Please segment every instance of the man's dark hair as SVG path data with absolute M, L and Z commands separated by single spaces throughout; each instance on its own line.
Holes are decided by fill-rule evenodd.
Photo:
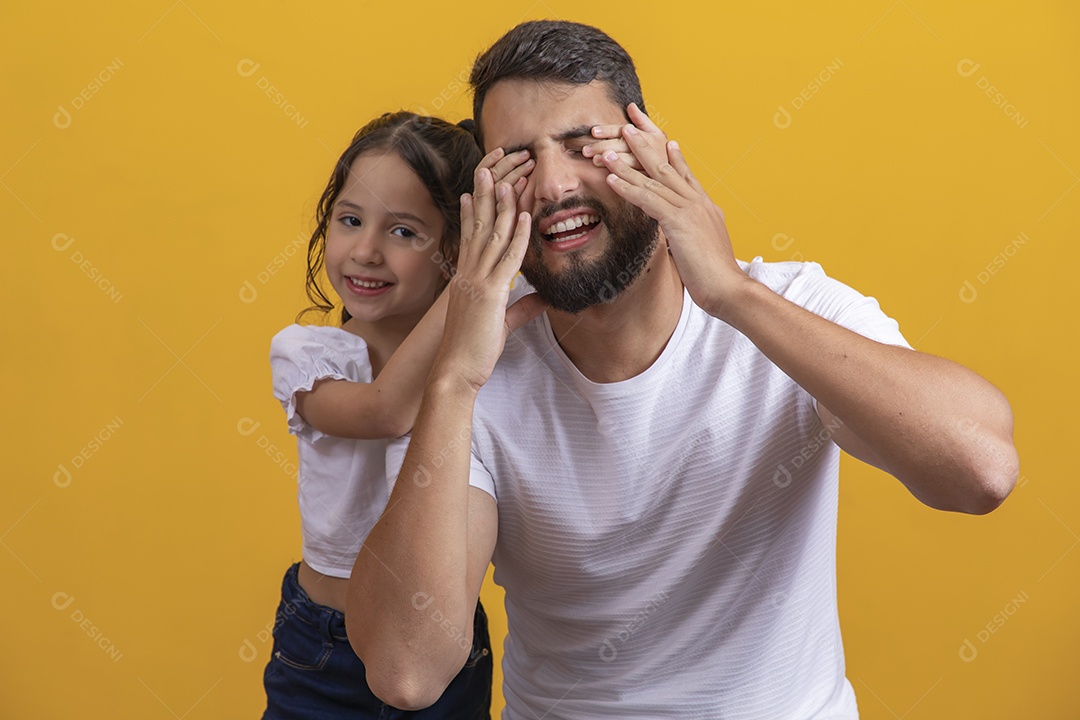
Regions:
M 483 148 L 481 111 L 486 95 L 498 81 L 512 79 L 560 82 L 579 85 L 598 80 L 605 82 L 611 99 L 624 110 L 631 101 L 644 111 L 644 104 L 639 80 L 629 54 L 613 39 L 595 27 L 567 21 L 540 20 L 521 23 L 507 33 L 477 58 L 469 78 L 474 91 L 474 116 L 478 138 Z

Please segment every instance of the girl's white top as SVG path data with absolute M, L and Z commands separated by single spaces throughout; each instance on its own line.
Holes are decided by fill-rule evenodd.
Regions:
M 329 436 L 308 424 L 296 411 L 296 393 L 308 391 L 321 379 L 337 379 L 370 383 L 372 375 L 366 342 L 358 336 L 336 327 L 289 325 L 272 339 L 270 355 L 274 395 L 285 409 L 290 433 L 297 435 L 299 466 L 298 495 L 301 519 L 303 559 L 315 570 L 334 577 L 349 577 L 360 547 L 386 506 L 388 497 L 385 464 L 385 451 L 389 440 L 359 440 Z
M 336 327 L 294 325 L 284 328 L 272 339 L 270 354 L 274 395 L 285 409 L 290 433 L 297 435 L 299 468 L 298 495 L 301 518 L 303 559 L 315 570 L 334 577 L 348 578 L 362 543 L 386 507 L 389 495 L 385 455 L 389 439 L 357 440 L 327 435 L 308 424 L 296 411 L 296 393 L 310 391 L 319 379 L 338 379 L 368 383 L 373 380 L 366 342 L 361 337 Z M 518 275 L 511 286 L 508 306 L 534 290 Z

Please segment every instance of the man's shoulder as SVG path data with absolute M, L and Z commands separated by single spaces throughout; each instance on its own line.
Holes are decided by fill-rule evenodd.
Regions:
M 810 279 L 823 279 L 827 277 L 822 267 L 817 262 L 799 261 L 785 261 L 767 262 L 759 255 L 749 261 L 737 260 L 740 267 L 751 277 L 774 290 L 780 292 L 788 288 L 796 281 Z
M 517 374 L 545 365 L 552 355 L 552 340 L 543 312 L 508 335 L 502 352 L 495 366 L 492 379 L 508 376 L 520 382 L 528 379 Z

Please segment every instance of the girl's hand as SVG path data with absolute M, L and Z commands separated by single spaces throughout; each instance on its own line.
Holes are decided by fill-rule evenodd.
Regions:
M 526 212 L 516 214 L 517 197 L 513 187 L 506 182 L 494 183 L 492 169 L 481 164 L 476 170 L 473 195 L 462 195 L 461 224 L 462 232 L 457 271 L 447 290 L 449 301 L 442 344 L 432 375 L 462 379 L 476 391 L 487 381 L 502 351 L 508 334 L 541 313 L 547 306 L 534 294 L 526 296 L 507 309 L 511 281 L 519 269 L 528 245 L 532 227 L 531 215 Z M 521 164 L 511 166 L 506 178 L 521 169 Z M 524 183 L 524 175 L 519 175 L 515 183 Z
M 599 167 L 606 167 L 602 157 L 609 150 L 614 151 L 627 166 L 636 170 L 643 170 L 642 165 L 634 155 L 622 135 L 625 125 L 600 125 L 592 128 L 592 136 L 601 140 L 582 147 L 582 155 L 587 158 L 592 158 L 593 164 Z
M 735 261 L 722 210 L 714 204 L 703 187 L 691 171 L 677 144 L 668 141 L 663 132 L 632 103 L 627 113 L 634 124 L 623 126 L 623 137 L 631 151 L 644 168 L 643 172 L 631 167 L 617 152 L 609 150 L 601 157 L 611 173 L 608 177 L 609 184 L 620 196 L 643 210 L 660 224 L 680 276 L 695 303 L 717 318 L 724 319 L 725 309 L 733 306 L 734 293 L 745 287 L 748 278 Z
M 477 169 L 486 168 L 490 170 L 495 187 L 501 182 L 506 183 L 512 187 L 516 196 L 520 196 L 526 186 L 528 176 L 535 166 L 535 161 L 531 158 L 528 150 L 520 150 L 507 156 L 502 148 L 497 148 L 483 158 Z

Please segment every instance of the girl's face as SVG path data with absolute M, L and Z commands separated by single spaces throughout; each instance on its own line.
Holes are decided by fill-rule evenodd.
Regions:
M 353 162 L 346 182 L 333 207 L 326 237 L 325 267 L 331 284 L 352 317 L 344 328 L 356 332 L 371 324 L 411 330 L 434 301 L 438 287 L 444 278 L 438 246 L 445 228 L 445 220 L 421 181 L 396 152 L 379 150 L 363 153 Z

